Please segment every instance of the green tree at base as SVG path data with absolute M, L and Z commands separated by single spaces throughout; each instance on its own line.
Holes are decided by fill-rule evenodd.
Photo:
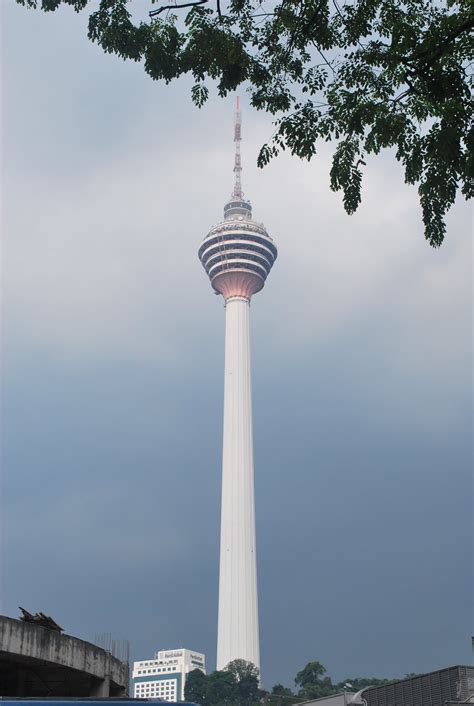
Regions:
M 257 706 L 261 701 L 264 693 L 259 687 L 259 672 L 256 666 L 251 663 L 241 659 L 237 659 L 227 665 L 226 669 L 221 671 L 215 671 L 209 675 L 205 675 L 201 670 L 194 670 L 187 675 L 184 692 L 185 699 L 204 706 Z
M 222 671 L 216 671 L 207 676 L 199 670 L 194 670 L 188 674 L 185 685 L 185 699 L 201 706 L 257 706 L 261 703 L 265 706 L 291 706 L 300 702 L 332 695 L 348 690 L 354 692 L 368 686 L 375 686 L 389 683 L 394 680 L 375 678 L 349 678 L 338 683 L 333 683 L 324 666 L 317 660 L 309 662 L 295 677 L 295 685 L 300 688 L 296 694 L 282 684 L 276 684 L 269 693 L 259 688 L 259 670 L 251 663 L 239 659 L 232 662 Z
M 277 684 L 273 686 L 271 693 L 267 694 L 264 700 L 265 706 L 291 706 L 303 700 L 294 695 L 290 689 L 281 684 Z
M 250 677 L 256 679 L 258 684 L 259 670 L 253 663 L 243 659 L 238 658 L 233 660 L 226 666 L 224 671 L 229 672 L 234 676 L 236 682 L 240 683 L 242 680 Z
M 237 704 L 237 683 L 233 674 L 223 671 L 216 671 L 209 675 L 208 680 L 207 703 L 211 706 L 221 706 Z
M 326 670 L 324 666 L 318 661 L 312 661 L 307 664 L 304 669 L 297 673 L 295 680 L 295 684 L 300 687 L 298 694 L 299 697 L 309 700 L 331 695 L 337 692 L 330 678 L 325 676 Z
M 351 678 L 349 677 L 336 685 L 337 691 L 343 691 L 346 684 L 351 684 L 351 690 L 356 692 L 366 687 L 371 686 L 379 686 L 389 683 L 394 680 L 375 678 L 376 677 L 370 678 L 369 677 L 363 678 Z
M 184 696 L 187 701 L 193 702 L 204 706 L 208 703 L 207 699 L 208 687 L 208 677 L 199 669 L 195 669 L 187 674 L 185 683 Z

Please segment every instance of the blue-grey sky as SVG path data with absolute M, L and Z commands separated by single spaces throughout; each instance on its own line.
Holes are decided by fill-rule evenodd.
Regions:
M 209 669 L 215 665 L 223 376 L 223 305 L 213 294 L 196 255 L 201 239 L 221 215 L 232 186 L 232 100 L 213 97 L 201 111 L 191 104 L 187 79 L 168 86 L 151 82 L 140 66 L 103 53 L 86 39 L 86 17 L 67 8 L 45 15 L 2 1 L 3 62 L 2 95 L 3 314 L 2 612 L 15 616 L 19 605 L 50 614 L 71 633 L 89 640 L 102 631 L 130 639 L 133 659 L 144 659 L 160 648 L 184 646 L 206 652 Z M 321 661 L 334 679 L 366 675 L 392 677 L 470 661 L 471 237 L 470 210 L 461 200 L 449 214 L 447 243 L 436 252 L 425 243 L 415 189 L 404 185 L 401 170 L 390 153 L 367 163 L 363 204 L 352 218 L 344 214 L 340 195 L 329 191 L 330 145 L 309 165 L 284 155 L 261 172 L 255 165 L 258 149 L 272 134 L 271 118 L 251 110 L 243 93 L 243 187 L 280 251 L 265 290 L 252 301 L 252 342 L 260 623 L 263 682 L 268 687 L 279 681 L 291 686 L 295 673 L 313 658 Z

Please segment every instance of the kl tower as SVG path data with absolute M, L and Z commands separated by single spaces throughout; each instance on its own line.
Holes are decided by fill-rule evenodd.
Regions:
M 263 225 L 253 220 L 251 203 L 244 197 L 241 185 L 241 117 L 239 99 L 237 97 L 234 139 L 235 143 L 234 188 L 230 199 L 224 207 L 224 220 L 210 230 L 199 250 L 199 257 L 208 275 L 214 292 L 223 296 L 225 303 L 225 364 L 221 520 L 217 664 L 217 669 L 221 671 L 233 659 L 242 658 L 260 667 L 256 555 L 252 420 L 249 316 L 251 297 L 263 288 L 267 277 L 277 256 L 277 249 Z

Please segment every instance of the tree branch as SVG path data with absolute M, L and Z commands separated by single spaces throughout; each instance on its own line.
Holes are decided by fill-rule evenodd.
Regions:
M 152 18 L 158 15 L 162 12 L 166 10 L 178 9 L 188 7 L 192 7 L 204 4 L 208 2 L 208 0 L 194 0 L 193 2 L 189 2 L 181 4 L 167 5 L 155 10 L 149 12 L 149 17 Z M 218 3 L 218 11 L 220 16 L 220 11 L 219 2 Z
M 437 59 L 441 57 L 453 41 L 462 34 L 474 28 L 474 18 L 468 18 L 449 34 L 446 38 L 430 55 L 430 51 L 426 50 L 418 54 L 414 53 L 413 60 L 419 60 L 424 61 L 425 65 L 428 66 L 432 65 Z M 423 56 L 428 54 L 426 60 L 423 60 Z

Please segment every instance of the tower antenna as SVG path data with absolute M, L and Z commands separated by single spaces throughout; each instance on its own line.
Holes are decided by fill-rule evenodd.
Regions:
M 235 176 L 234 189 L 232 195 L 232 197 L 239 200 L 243 198 L 243 193 L 241 183 L 241 170 L 242 172 L 240 147 L 241 139 L 241 120 L 240 99 L 238 95 L 236 98 L 236 109 L 234 119 L 234 136 L 235 148 L 234 171 Z

